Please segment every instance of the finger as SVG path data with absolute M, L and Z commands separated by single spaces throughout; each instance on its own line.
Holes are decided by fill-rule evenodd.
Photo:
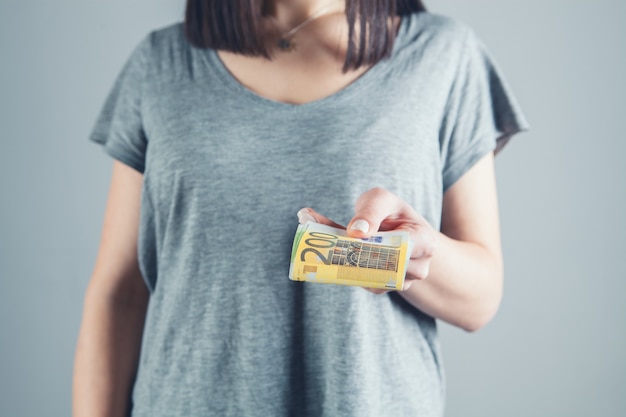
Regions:
M 367 291 L 377 295 L 389 293 L 392 290 L 379 289 L 364 287 L 362 288 L 366 290 L 368 290 Z M 408 275 L 404 282 L 401 291 L 405 291 L 409 289 L 411 285 L 417 280 L 413 278 L 409 278 Z
M 363 288 L 367 291 L 378 295 L 387 293 L 390 290 L 379 289 L 364 287 Z
M 415 225 L 417 224 L 409 225 L 406 224 L 399 226 L 399 229 L 406 229 L 409 233 L 409 238 L 413 244 L 410 256 L 411 259 L 431 259 L 435 251 L 438 236 L 432 227 L 425 225 Z
M 305 224 L 308 222 L 318 223 L 334 227 L 336 228 L 345 229 L 345 227 L 333 221 L 325 216 L 320 214 L 316 212 L 310 208 L 303 208 L 298 211 L 297 215 L 300 224 Z
M 416 280 L 412 278 L 408 278 L 410 277 L 407 275 L 403 284 L 403 286 L 401 291 L 405 291 L 409 289 Z
M 407 278 L 414 280 L 423 280 L 427 278 L 429 274 L 430 266 L 430 258 L 421 258 L 419 259 L 414 259 L 410 261 L 407 267 Z
M 389 230 L 394 220 L 408 219 L 407 220 L 420 218 L 406 203 L 394 194 L 382 188 L 374 188 L 362 194 L 358 199 L 355 206 L 355 215 L 348 225 L 348 231 L 351 236 L 356 237 L 368 237 L 380 230 L 381 225 L 384 221 L 385 230 Z

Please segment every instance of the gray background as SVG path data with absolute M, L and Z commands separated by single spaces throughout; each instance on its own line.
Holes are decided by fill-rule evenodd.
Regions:
M 430 9 L 457 17 L 473 26 L 499 62 L 532 124 L 532 132 L 518 136 L 497 159 L 506 268 L 505 298 L 497 319 L 475 335 L 442 325 L 442 340 L 448 369 L 448 417 L 533 416 L 626 416 L 626 273 L 624 243 L 626 204 L 624 189 L 626 144 L 620 122 L 626 113 L 624 26 L 626 3 L 622 0 L 490 0 L 427 0 Z M 87 135 L 118 71 L 134 46 L 150 30 L 181 19 L 184 1 L 88 1 L 0 1 L 0 333 L 0 416 L 69 416 L 72 363 L 84 293 L 96 255 L 111 163 L 98 147 L 87 142 Z

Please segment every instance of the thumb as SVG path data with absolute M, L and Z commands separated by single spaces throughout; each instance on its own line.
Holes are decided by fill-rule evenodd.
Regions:
M 358 199 L 355 206 L 355 215 L 348 224 L 347 229 L 350 236 L 357 237 L 369 237 L 379 230 L 382 222 L 386 219 L 396 217 L 399 212 L 402 211 L 402 201 L 396 196 L 387 190 L 380 188 L 374 188 L 362 194 Z

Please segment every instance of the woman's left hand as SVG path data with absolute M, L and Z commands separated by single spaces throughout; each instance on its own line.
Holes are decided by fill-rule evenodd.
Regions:
M 360 195 L 355 206 L 355 215 L 348 224 L 347 228 L 335 222 L 310 208 L 303 208 L 298 213 L 300 224 L 310 221 L 336 227 L 347 229 L 349 236 L 359 238 L 369 237 L 380 231 L 404 230 L 408 231 L 413 245 L 403 289 L 407 290 L 415 281 L 426 279 L 429 273 L 431 260 L 437 245 L 438 233 L 431 225 L 406 202 L 394 194 L 383 188 L 374 188 Z M 385 293 L 389 290 L 383 290 L 367 288 L 367 290 L 377 294 Z

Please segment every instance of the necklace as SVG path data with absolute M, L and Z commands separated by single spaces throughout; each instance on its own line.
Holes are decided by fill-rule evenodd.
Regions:
M 284 52 L 289 52 L 295 49 L 296 44 L 293 38 L 296 33 L 301 29 L 316 19 L 324 15 L 332 6 L 332 4 L 328 4 L 314 13 L 307 19 L 290 30 L 282 34 L 277 42 L 277 45 L 280 50 Z

